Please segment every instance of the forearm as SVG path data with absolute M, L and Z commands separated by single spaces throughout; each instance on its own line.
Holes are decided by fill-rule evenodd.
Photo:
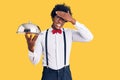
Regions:
M 75 25 L 74 25 L 77 30 L 75 33 L 74 31 L 74 35 L 78 36 L 73 38 L 78 39 L 80 40 L 78 41 L 86 41 L 84 42 L 91 41 L 93 39 L 93 35 L 90 31 L 86 26 L 82 24 L 77 21 L 76 21 Z
M 37 64 L 40 60 L 41 54 L 42 54 L 42 50 L 41 39 L 40 41 L 41 37 L 40 39 L 41 36 L 39 36 L 35 43 L 35 45 L 32 49 L 34 50 L 32 51 L 28 50 L 28 55 L 30 60 L 33 64 Z
M 76 21 L 74 18 L 71 18 L 70 22 L 74 25 L 75 25 Z

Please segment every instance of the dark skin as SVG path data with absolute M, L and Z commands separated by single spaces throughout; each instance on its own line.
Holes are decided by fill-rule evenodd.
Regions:
M 53 20 L 52 28 L 54 29 L 58 29 L 62 28 L 65 23 L 66 22 L 70 22 L 74 25 L 76 21 L 73 17 L 72 19 L 72 17 L 69 13 L 69 10 L 67 13 L 62 11 L 56 11 L 56 15 L 57 14 L 52 20 Z M 27 42 L 28 48 L 31 52 L 34 52 L 34 47 L 36 39 L 37 41 L 38 35 L 39 34 L 35 34 L 35 35 L 33 38 L 31 33 L 29 38 L 28 34 L 30 33 L 26 33 L 25 36 Z
M 63 19 L 68 22 L 70 22 L 74 25 L 76 21 L 73 17 L 72 19 L 72 17 L 69 13 L 69 10 L 67 13 L 62 11 L 56 11 L 57 16 L 61 17 Z
M 34 48 L 35 42 L 38 36 L 38 34 L 34 34 L 36 35 L 32 38 L 32 34 L 29 33 L 26 33 L 25 36 L 27 42 L 28 48 L 31 52 L 34 52 Z M 30 38 L 28 35 L 30 34 Z

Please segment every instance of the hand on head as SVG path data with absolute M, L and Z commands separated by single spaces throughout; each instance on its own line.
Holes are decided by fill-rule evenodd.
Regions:
M 75 24 L 75 22 L 76 22 L 74 18 L 72 18 L 72 17 L 69 12 L 69 10 L 67 13 L 62 11 L 56 11 L 57 16 L 58 16 L 64 19 L 65 21 L 70 22 L 73 24 Z

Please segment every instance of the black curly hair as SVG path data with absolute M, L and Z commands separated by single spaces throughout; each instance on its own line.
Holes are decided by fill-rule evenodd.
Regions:
M 51 12 L 51 18 L 53 18 L 57 15 L 56 12 L 57 11 L 63 11 L 67 13 L 69 10 L 70 15 L 72 16 L 71 10 L 69 6 L 67 6 L 64 4 L 59 4 L 55 5 L 55 6 Z

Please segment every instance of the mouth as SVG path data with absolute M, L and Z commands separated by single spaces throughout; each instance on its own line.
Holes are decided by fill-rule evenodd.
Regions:
M 61 24 L 57 24 L 58 27 L 63 26 Z
M 63 24 L 59 23 L 55 23 L 57 24 L 53 24 L 52 27 L 56 29 L 58 29 L 62 28 Z

